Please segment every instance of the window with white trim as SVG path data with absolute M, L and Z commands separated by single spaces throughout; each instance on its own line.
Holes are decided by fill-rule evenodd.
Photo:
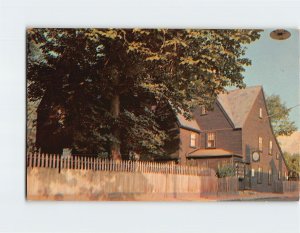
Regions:
M 196 133 L 191 133 L 190 138 L 190 147 L 196 147 Z
M 253 167 L 251 171 L 251 176 L 254 177 L 255 177 L 255 169 Z
M 215 143 L 216 137 L 216 133 L 214 132 L 209 132 L 208 134 L 207 132 L 206 139 L 206 147 L 209 148 L 215 148 L 216 146 L 216 141 Z

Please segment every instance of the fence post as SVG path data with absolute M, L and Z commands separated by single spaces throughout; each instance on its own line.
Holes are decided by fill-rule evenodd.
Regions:
M 37 158 L 37 167 L 40 167 L 40 159 L 41 155 L 42 154 L 38 153 Z
M 52 168 L 52 154 L 50 154 L 49 157 L 49 168 Z
M 58 168 L 59 174 L 60 172 L 60 154 L 58 154 L 57 156 L 56 167 Z
M 45 167 L 48 168 L 49 164 L 48 158 L 49 159 L 47 152 L 45 155 Z
M 71 154 L 70 161 L 70 167 L 72 170 L 74 166 L 73 165 L 73 156 Z
M 52 168 L 55 168 L 56 166 L 56 154 L 53 154 L 52 157 Z
M 32 153 L 29 153 L 29 167 L 32 167 Z
M 67 169 L 70 169 L 70 157 L 67 157 Z
M 44 153 L 42 153 L 41 162 L 41 167 L 44 167 L 44 161 L 45 163 L 44 158 Z
M 87 157 L 85 155 L 84 160 L 84 170 L 87 170 Z
M 33 156 L 33 167 L 36 167 L 36 153 L 34 153 Z

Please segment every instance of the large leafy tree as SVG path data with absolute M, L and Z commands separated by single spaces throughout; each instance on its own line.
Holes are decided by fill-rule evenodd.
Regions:
M 291 154 L 287 152 L 284 152 L 284 157 L 286 161 L 287 165 L 289 169 L 292 173 L 292 174 L 290 175 L 299 177 L 300 171 L 300 154 Z
M 250 65 L 250 60 L 244 57 L 245 53 L 245 45 L 259 38 L 259 30 L 214 30 L 120 29 L 29 29 L 27 33 L 28 45 L 28 64 L 27 68 L 28 82 L 28 100 L 44 99 L 44 104 L 40 111 L 56 122 L 53 132 L 65 138 L 69 137 L 64 146 L 69 146 L 80 152 L 87 153 L 105 151 L 109 151 L 110 156 L 115 159 L 121 158 L 121 153 L 126 154 L 133 152 L 152 156 L 160 156 L 165 154 L 164 145 L 169 139 L 168 130 L 163 122 L 170 119 L 172 114 L 183 113 L 188 119 L 196 105 L 203 105 L 210 107 L 218 94 L 225 91 L 226 86 L 244 87 L 243 76 L 244 66 Z
M 297 128 L 294 122 L 289 119 L 289 114 L 291 109 L 288 108 L 281 100 L 279 95 L 271 95 L 266 98 L 267 107 L 269 115 L 273 129 L 276 136 L 288 136 L 290 135 L 297 130 Z

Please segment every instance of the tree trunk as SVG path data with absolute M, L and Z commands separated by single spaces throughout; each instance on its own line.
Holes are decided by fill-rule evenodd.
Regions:
M 112 97 L 111 104 L 111 113 L 112 115 L 116 120 L 119 116 L 120 112 L 120 99 L 119 95 L 115 95 Z M 115 142 L 115 141 L 111 143 L 111 149 L 110 147 L 111 153 L 111 158 L 114 160 L 121 160 L 120 146 L 120 142 Z M 120 130 L 118 126 L 114 124 L 112 131 L 113 136 L 119 141 L 120 141 Z

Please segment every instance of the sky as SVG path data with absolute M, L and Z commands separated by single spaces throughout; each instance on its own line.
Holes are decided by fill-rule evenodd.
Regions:
M 247 86 L 262 85 L 266 95 L 271 95 L 273 94 L 280 95 L 281 99 L 285 103 L 287 107 L 292 107 L 300 103 L 300 99 L 299 62 L 299 34 L 298 30 L 287 29 L 291 34 L 290 38 L 283 40 L 274 40 L 269 35 L 272 30 L 264 30 L 261 34 L 260 39 L 247 46 L 246 55 L 252 61 L 252 65 L 246 68 L 244 75 L 245 79 L 244 80 Z M 300 106 L 299 106 L 292 109 L 290 113 L 290 119 L 295 122 L 300 131 Z

